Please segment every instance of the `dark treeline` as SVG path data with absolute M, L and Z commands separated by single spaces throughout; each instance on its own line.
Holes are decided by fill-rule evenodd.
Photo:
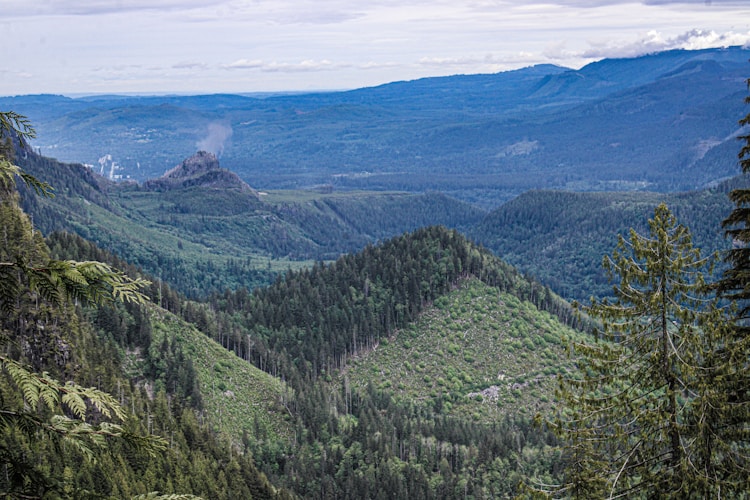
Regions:
M 706 254 L 727 249 L 729 244 L 720 227 L 720 222 L 731 206 L 724 191 L 743 180 L 738 178 L 716 189 L 674 194 L 643 192 L 617 193 L 583 193 L 563 191 L 530 191 L 494 210 L 478 225 L 469 232 L 471 236 L 485 245 L 501 258 L 524 272 L 537 277 L 557 293 L 570 300 L 588 301 L 590 297 L 605 297 L 612 294 L 612 286 L 602 265 L 602 257 L 616 244 L 618 235 L 626 235 L 631 228 L 639 232 L 647 230 L 647 221 L 659 203 L 666 202 L 681 222 L 690 228 L 696 244 Z

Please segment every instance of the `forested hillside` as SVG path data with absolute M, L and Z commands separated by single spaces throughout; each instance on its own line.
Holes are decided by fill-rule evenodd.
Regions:
M 728 249 L 731 242 L 722 233 L 721 222 L 732 206 L 726 194 L 730 187 L 745 184 L 745 180 L 739 178 L 710 190 L 671 194 L 642 192 L 634 193 L 582 193 L 555 191 L 532 191 L 524 194 L 488 214 L 483 221 L 469 232 L 472 237 L 481 242 L 499 256 L 524 272 L 536 277 L 569 300 L 587 301 L 591 297 L 604 297 L 612 295 L 612 287 L 602 266 L 602 259 L 616 244 L 618 235 L 625 235 L 631 227 L 641 232 L 647 228 L 647 221 L 656 206 L 664 201 L 671 208 L 680 221 L 690 229 L 697 247 L 702 248 L 705 254 Z
M 173 447 L 180 443 L 206 451 L 203 439 L 220 446 L 225 435 L 235 444 L 222 447 L 230 450 L 242 443 L 233 461 L 216 458 L 223 475 L 195 456 L 191 464 L 216 475 L 210 480 L 197 471 L 184 474 L 158 473 L 151 460 L 140 466 L 145 475 L 137 489 L 123 489 L 128 469 L 110 476 L 107 461 L 94 491 L 126 496 L 145 489 L 194 493 L 221 499 L 225 491 L 244 492 L 238 474 L 254 462 L 276 485 L 283 485 L 305 498 L 334 494 L 354 498 L 378 496 L 454 497 L 470 491 L 479 496 L 515 491 L 526 475 L 553 478 L 557 461 L 551 447 L 555 438 L 530 426 L 530 417 L 539 401 L 552 401 L 551 389 L 543 379 L 556 374 L 564 329 L 549 314 L 539 316 L 529 299 L 567 321 L 576 322 L 569 307 L 540 285 L 527 282 L 510 268 L 453 232 L 431 227 L 308 271 L 291 272 L 270 288 L 222 294 L 205 305 L 186 300 L 162 285 L 152 284 L 148 294 L 198 326 L 235 354 L 234 361 L 223 357 L 168 313 L 128 306 L 84 311 L 110 349 L 108 374 L 123 373 L 132 388 L 140 388 L 141 407 L 133 406 L 148 430 L 168 436 Z M 495 381 L 496 369 L 461 352 L 460 381 L 447 378 L 453 389 L 444 393 L 428 386 L 418 390 L 428 399 L 401 398 L 387 386 L 361 385 L 362 378 L 345 370 L 351 359 L 365 372 L 378 346 L 397 345 L 415 335 L 398 333 L 443 296 L 437 311 L 456 300 L 473 302 L 477 294 L 498 294 L 508 318 L 492 317 L 477 309 L 467 313 L 458 305 L 456 322 L 485 323 L 473 340 L 488 347 L 482 356 L 525 355 L 524 368 L 504 367 L 508 380 Z M 53 235 L 49 245 L 63 257 L 113 259 L 76 236 Z M 249 361 L 291 384 L 289 393 L 248 383 L 247 370 L 237 365 Z M 483 402 L 469 393 L 500 384 L 507 398 Z M 126 380 L 114 378 L 108 386 L 126 402 L 137 401 L 125 388 Z M 439 338 L 433 327 L 415 325 L 428 344 Z M 254 416 L 246 412 L 268 396 L 268 409 Z M 293 439 L 288 439 L 283 423 L 289 415 L 294 423 Z M 158 463 L 174 466 L 182 462 L 163 455 Z M 517 392 L 529 409 L 518 415 Z M 204 419 L 203 437 L 195 436 L 195 427 Z M 549 354 L 528 346 L 548 344 Z M 100 357 L 93 345 L 86 359 Z M 485 403 L 495 407 L 483 417 Z M 479 279 L 487 284 L 464 286 Z M 445 356 L 458 355 L 448 346 Z M 221 430 L 219 437 L 208 429 Z
M 344 256 L 330 265 L 319 264 L 310 269 L 290 272 L 267 288 L 223 294 L 210 299 L 211 306 L 184 313 L 208 324 L 212 336 L 244 359 L 285 380 L 299 396 L 288 406 L 297 418 L 297 441 L 291 450 L 259 444 L 252 452 L 270 478 L 306 497 L 342 496 L 356 498 L 415 496 L 419 498 L 452 497 L 468 491 L 480 496 L 517 490 L 523 471 L 546 477 L 554 473 L 555 461 L 551 450 L 552 436 L 531 427 L 531 412 L 554 398 L 549 377 L 560 370 L 562 337 L 572 335 L 561 323 L 579 324 L 570 307 L 542 285 L 525 280 L 519 273 L 455 232 L 432 226 Z M 486 350 L 473 356 L 447 344 L 443 354 L 434 349 L 430 355 L 462 360 L 442 383 L 436 375 L 434 384 L 451 384 L 451 391 L 424 381 L 402 379 L 374 357 L 390 345 L 402 345 L 414 335 L 433 347 L 454 335 L 420 323 L 409 327 L 438 302 L 445 307 L 456 292 L 468 300 L 479 290 L 499 298 L 504 312 L 496 312 L 496 304 L 482 311 L 455 310 L 456 327 L 467 321 L 482 323 L 473 339 Z M 485 414 L 478 394 L 494 385 L 502 386 L 503 399 L 485 401 L 496 408 Z M 497 360 L 516 355 L 526 358 L 523 365 L 506 364 L 508 380 L 498 380 Z M 419 384 L 420 398 L 404 397 L 402 384 Z M 517 410 L 519 400 L 530 405 L 524 413 Z M 391 383 L 374 383 L 386 373 Z
M 53 200 L 42 199 L 23 189 L 23 204 L 43 233 L 63 229 L 77 233 L 116 253 L 191 297 L 206 297 L 209 293 L 242 287 L 252 288 L 271 283 L 278 272 L 312 266 L 315 261 L 336 259 L 340 255 L 406 231 L 438 223 L 460 230 L 527 274 L 534 276 L 568 299 L 586 300 L 591 296 L 607 296 L 612 289 L 601 267 L 601 258 L 630 227 L 640 230 L 655 206 L 665 201 L 691 230 L 697 245 L 707 252 L 726 249 L 729 244 L 718 226 L 731 205 L 725 193 L 743 179 L 726 181 L 711 189 L 674 194 L 644 192 L 626 193 L 579 193 L 564 191 L 529 191 L 488 214 L 481 210 L 438 193 L 415 195 L 401 193 L 339 192 L 324 189 L 308 191 L 271 191 L 258 197 L 238 189 L 214 189 L 198 186 L 166 191 L 147 190 L 133 184 L 117 184 L 109 182 L 85 167 L 61 163 L 27 152 L 20 163 L 42 179 L 56 179 L 57 195 Z
M 287 382 L 296 396 L 285 399 L 286 409 L 294 416 L 296 429 L 292 443 L 273 438 L 254 420 L 244 440 L 259 466 L 275 484 L 282 484 L 304 497 L 322 497 L 332 493 L 354 498 L 414 495 L 420 498 L 453 497 L 472 490 L 479 496 L 516 490 L 526 474 L 551 479 L 557 468 L 552 436 L 530 426 L 533 413 L 553 400 L 551 377 L 560 372 L 563 338 L 572 334 L 554 316 L 576 324 L 570 307 L 541 285 L 527 281 L 509 267 L 457 234 L 438 227 L 422 230 L 308 270 L 291 272 L 270 287 L 217 295 L 205 306 L 165 292 L 162 301 L 237 355 Z M 422 344 L 421 350 L 445 342 L 445 347 L 407 360 L 422 375 L 409 383 L 381 361 L 381 354 L 410 344 Z M 198 367 L 201 350 L 182 343 L 179 333 L 160 351 L 179 350 Z M 239 373 L 214 364 L 213 383 L 229 385 Z M 450 312 L 439 329 L 432 320 L 413 324 L 425 311 Z M 428 359 L 438 360 L 446 370 L 440 375 Z M 404 396 L 406 382 L 420 397 Z M 71 237 L 55 236 L 53 248 Z M 553 313 L 540 314 L 534 304 Z M 201 379 L 202 394 L 209 390 Z M 482 477 L 468 481 L 468 474 Z M 465 337 L 470 322 L 471 337 Z M 238 428 L 222 427 L 232 433 Z

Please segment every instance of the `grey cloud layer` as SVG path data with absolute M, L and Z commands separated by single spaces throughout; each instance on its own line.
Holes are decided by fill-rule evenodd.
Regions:
M 0 25 L 8 40 L 0 49 L 6 71 L 0 81 L 0 93 L 175 90 L 198 91 L 301 90 L 365 86 L 396 80 L 459 73 L 494 72 L 546 62 L 575 67 L 603 57 L 633 56 L 658 50 L 746 44 L 750 37 L 750 0 L 419 0 L 0 0 Z
M 269 12 L 271 18 L 276 18 L 279 22 L 324 23 L 344 22 L 361 16 L 363 12 L 384 8 L 413 6 L 428 9 L 432 6 L 447 3 L 441 0 L 408 0 L 396 1 L 390 0 L 358 1 L 326 0 L 316 1 L 302 0 L 258 0 L 251 2 L 238 0 L 130 0 L 119 2 L 107 0 L 3 0 L 0 10 L 0 14 L 11 17 L 49 15 L 74 15 L 91 16 L 142 11 L 160 11 L 169 12 L 202 9 L 222 8 L 232 12 L 251 11 Z M 592 8 L 639 3 L 643 5 L 662 6 L 743 7 L 747 7 L 747 0 L 562 0 L 524 0 L 523 5 L 554 5 L 575 8 Z M 450 2 L 455 6 L 462 6 L 467 9 L 487 10 L 517 6 L 520 2 L 504 0 L 479 0 L 468 2 Z

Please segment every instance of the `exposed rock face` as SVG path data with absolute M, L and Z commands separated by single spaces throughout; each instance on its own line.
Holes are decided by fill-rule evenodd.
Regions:
M 234 173 L 219 166 L 219 162 L 214 154 L 204 151 L 200 151 L 186 159 L 180 164 L 168 171 L 161 178 L 148 180 L 144 184 L 144 188 L 155 191 L 163 191 L 193 187 L 200 187 L 218 189 L 234 189 L 246 192 L 257 197 L 255 190 L 242 180 Z

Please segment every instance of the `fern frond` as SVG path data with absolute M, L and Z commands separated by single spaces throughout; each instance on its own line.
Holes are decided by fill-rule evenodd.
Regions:
M 5 370 L 22 393 L 25 401 L 31 407 L 36 407 L 40 401 L 44 403 L 46 407 L 53 411 L 58 410 L 62 404 L 67 408 L 78 418 L 84 421 L 90 404 L 94 408 L 106 418 L 125 419 L 126 413 L 115 397 L 108 393 L 92 387 L 86 388 L 72 382 L 63 384 L 51 377 L 46 372 L 41 374 L 31 372 L 15 360 L 0 356 L 0 368 Z
M 78 398 L 82 399 L 92 406 L 107 418 L 116 418 L 123 421 L 127 415 L 115 397 L 108 393 L 92 387 L 86 388 L 70 382 L 60 390 L 67 395 L 71 395 L 73 399 Z M 70 409 L 75 412 L 73 408 Z
M 29 288 L 37 293 L 43 298 L 58 306 L 62 304 L 61 284 L 58 270 L 53 267 L 37 268 L 28 267 L 22 262 L 17 262 L 18 268 L 27 276 Z
M 134 279 L 104 263 L 94 261 L 50 260 L 42 267 L 31 267 L 20 261 L 13 263 L 0 263 L 0 285 L 0 298 L 4 307 L 12 309 L 14 301 L 21 287 L 13 272 L 20 273 L 26 276 L 29 288 L 45 299 L 60 306 L 65 298 L 93 303 L 103 303 L 117 300 L 138 303 L 145 303 L 150 299 L 139 291 L 151 283 L 141 278 Z M 8 276 L 8 280 L 2 280 L 3 276 Z
M 109 298 L 128 302 L 143 303 L 148 301 L 148 297 L 138 291 L 151 283 L 149 281 L 139 278 L 134 279 L 104 263 L 96 261 L 75 262 L 75 269 L 85 278 L 91 293 L 96 295 L 97 298 L 103 298 L 109 293 Z
M 162 494 L 158 492 L 149 492 L 151 493 L 138 495 L 131 498 L 131 500 L 202 500 L 202 497 L 195 496 L 190 494 Z
M 44 390 L 45 384 L 42 380 L 45 375 L 39 375 L 29 371 L 19 363 L 4 356 L 0 358 L 0 368 L 4 369 L 9 375 L 14 384 L 17 386 L 23 395 L 24 399 L 29 406 L 35 407 L 39 401 Z
M 35 191 L 39 195 L 50 198 L 54 197 L 54 188 L 49 184 L 38 179 L 34 176 L 25 172 L 18 166 L 11 162 L 11 160 L 0 153 L 0 187 L 8 191 L 14 190 L 16 186 L 16 177 L 19 177 L 27 186 Z
M 54 415 L 50 421 L 46 430 L 57 435 L 62 438 L 63 444 L 67 445 L 84 455 L 86 459 L 92 462 L 96 462 L 95 449 L 104 449 L 108 447 L 107 438 L 118 438 L 122 436 L 122 429 L 120 425 L 109 423 L 105 423 L 98 426 L 94 426 L 86 422 L 61 415 Z
M 0 113 L 0 136 L 9 136 L 15 134 L 24 139 L 36 137 L 36 133 L 28 118 L 20 114 L 13 111 L 4 111 Z
M 49 198 L 54 198 L 54 189 L 51 185 L 46 182 L 41 181 L 32 175 L 21 171 L 18 175 L 24 182 L 28 187 L 33 189 L 37 194 Z
M 0 312 L 6 317 L 10 316 L 15 309 L 15 303 L 20 291 L 20 285 L 18 277 L 18 271 L 13 263 L 0 263 Z
M 14 190 L 16 185 L 15 177 L 21 173 L 21 169 L 6 158 L 0 155 L 0 187 L 7 191 Z
M 44 372 L 38 379 L 38 385 L 39 389 L 38 394 L 38 398 L 44 403 L 47 408 L 54 411 L 60 406 L 61 393 L 60 392 L 60 383 L 54 379 L 50 377 L 48 373 Z
M 84 400 L 79 393 L 75 392 L 67 392 L 62 395 L 62 403 L 69 408 L 74 415 L 84 421 L 86 416 L 87 406 Z
M 119 437 L 131 447 L 138 452 L 146 453 L 152 457 L 167 449 L 168 443 L 164 438 L 153 435 L 144 436 L 131 433 L 123 430 Z
M 0 428 L 4 429 L 9 428 L 16 428 L 28 437 L 32 437 L 44 426 L 44 422 L 34 415 L 27 412 L 21 412 L 2 409 L 4 410 L 0 410 Z

